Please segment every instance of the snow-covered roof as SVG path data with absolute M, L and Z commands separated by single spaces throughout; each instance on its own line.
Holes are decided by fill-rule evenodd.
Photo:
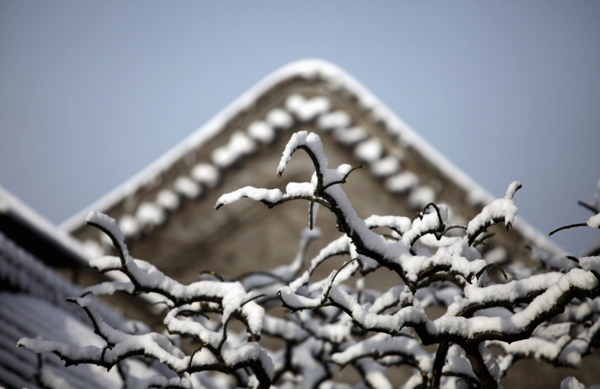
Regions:
M 62 340 L 78 345 L 96 344 L 101 339 L 94 334 L 87 317 L 83 310 L 73 304 L 66 302 L 66 298 L 80 295 L 82 291 L 6 236 L 0 231 L 0 283 L 2 291 L 0 293 L 0 386 L 37 388 L 35 375 L 38 371 L 38 357 L 30 351 L 15 348 L 17 341 L 22 337 L 41 337 L 49 339 Z M 54 380 L 62 387 L 88 387 L 92 388 L 113 387 L 119 383 L 118 377 L 88 366 L 64 369 L 63 364 L 55 355 L 44 356 L 45 366 L 44 372 L 46 380 Z M 103 316 L 113 326 L 118 326 L 125 321 L 122 317 L 102 304 L 98 304 Z
M 72 304 L 67 303 L 64 299 L 82 294 L 81 289 L 63 277 L 5 235 L 0 231 L 0 277 L 1 289 L 13 291 L 38 297 L 69 312 L 78 318 L 86 319 L 86 315 Z M 107 321 L 116 324 L 120 323 L 123 319 L 113 311 L 101 305 L 101 309 Z
M 0 291 L 0 367 L 0 387 L 33 389 L 41 387 L 52 388 L 114 388 L 124 386 L 116 368 L 108 371 L 103 367 L 87 364 L 66 366 L 56 354 L 46 353 L 37 355 L 30 350 L 15 347 L 19 338 L 35 338 L 60 342 L 80 347 L 89 346 L 103 347 L 105 343 L 93 330 L 86 315 L 82 318 L 65 309 L 50 302 L 46 298 L 25 293 L 15 293 Z M 130 387 L 146 387 L 142 385 L 135 386 L 136 381 L 140 382 L 156 374 L 160 366 L 149 367 L 139 361 L 130 359 L 126 363 L 132 379 Z M 79 312 L 84 311 L 72 304 Z M 102 312 L 103 317 L 107 317 L 106 312 Z M 40 358 L 43 362 L 40 369 Z
M 273 109 L 260 121 L 252 123 L 247 130 L 234 133 L 228 143 L 212 152 L 212 163 L 202 163 L 192 170 L 190 176 L 181 176 L 170 189 L 166 188 L 153 202 L 145 202 L 139 205 L 135 214 L 126 216 L 119 221 L 123 230 L 128 230 L 130 236 L 136 236 L 146 225 L 158 225 L 165 222 L 167 212 L 177 207 L 179 200 L 199 196 L 204 188 L 214 187 L 220 176 L 220 172 L 254 151 L 257 143 L 271 143 L 275 130 L 291 128 L 293 121 L 304 122 L 314 121 L 319 130 L 333 133 L 337 141 L 345 145 L 353 145 L 356 157 L 368 164 L 372 173 L 377 177 L 387 177 L 386 188 L 392 192 L 411 192 L 408 199 L 414 207 L 422 206 L 422 199 L 435 200 L 435 193 L 428 185 L 420 185 L 414 173 L 409 171 L 399 171 L 397 157 L 384 154 L 380 139 L 371 137 L 359 127 L 353 127 L 349 113 L 339 110 L 333 111 L 327 96 L 319 96 L 309 99 L 295 93 L 287 97 L 284 106 Z M 313 59 L 295 62 L 285 66 L 266 77 L 187 138 L 149 166 L 93 204 L 64 222 L 61 227 L 71 233 L 82 226 L 86 214 L 92 210 L 105 212 L 133 195 L 141 188 L 150 183 L 159 181 L 160 177 L 174 165 L 223 132 L 236 117 L 253 109 L 261 98 L 278 87 L 296 79 L 320 82 L 330 90 L 337 93 L 341 92 L 355 102 L 357 111 L 369 117 L 372 122 L 380 123 L 391 136 L 398 139 L 398 147 L 411 147 L 439 172 L 465 192 L 472 203 L 482 205 L 490 203 L 494 198 L 429 144 L 353 77 L 337 66 L 322 60 Z M 565 252 L 520 218 L 514 225 L 525 239 L 546 250 L 556 253 Z
M 95 344 L 102 340 L 95 335 L 85 312 L 73 304 L 66 302 L 66 298 L 80 296 L 81 289 L 47 266 L 47 262 L 77 266 L 87 265 L 88 256 L 79 242 L 40 216 L 5 190 L 0 188 L 0 386 L 37 388 L 38 357 L 30 351 L 15 348 L 17 341 L 22 337 L 34 337 L 41 336 L 48 339 L 60 339 L 78 345 Z M 96 368 L 87 366 L 65 369 L 57 356 L 44 356 L 44 379 L 48 384 L 51 380 L 60 387 L 88 387 L 92 388 L 115 387 L 121 383 L 116 372 L 109 374 Z M 120 326 L 125 319 L 104 305 L 99 304 L 103 317 L 114 326 Z
M 79 346 L 92 345 L 101 346 L 105 343 L 94 333 L 93 329 L 74 316 L 69 312 L 46 301 L 42 298 L 20 293 L 0 292 L 0 321 L 2 325 L 0 332 L 0 383 L 14 388 L 39 388 L 35 377 L 38 372 L 38 355 L 26 349 L 14 347 L 21 337 L 32 337 L 60 341 Z M 115 369 L 108 373 L 106 369 L 90 365 L 83 365 L 64 368 L 64 363 L 54 354 L 42 355 L 43 361 L 43 382 L 49 383 L 53 382 L 59 385 L 52 387 L 95 388 L 111 388 L 120 386 L 121 381 Z
M 89 258 L 87 253 L 82 246 L 80 242 L 38 214 L 19 200 L 5 189 L 0 186 L 0 217 L 3 219 L 10 219 L 10 226 L 6 226 L 6 233 L 10 235 L 16 230 L 15 225 L 22 226 L 27 235 L 27 239 L 33 244 L 31 241 L 34 235 L 60 251 L 73 263 L 79 265 L 86 265 Z

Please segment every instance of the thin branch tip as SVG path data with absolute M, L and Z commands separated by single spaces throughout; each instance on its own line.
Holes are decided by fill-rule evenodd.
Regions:
M 575 224 L 574 224 L 563 226 L 552 231 L 547 235 L 550 236 L 551 236 L 556 233 L 563 230 L 579 227 L 585 227 L 588 225 L 585 223 L 577 223 Z

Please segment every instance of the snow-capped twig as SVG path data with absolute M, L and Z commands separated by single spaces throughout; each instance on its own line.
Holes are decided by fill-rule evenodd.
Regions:
M 489 227 L 498 223 L 503 222 L 505 223 L 507 230 L 511 227 L 518 210 L 513 200 L 514 195 L 522 186 L 521 182 L 515 181 L 509 185 L 504 198 L 495 200 L 490 204 L 484 207 L 480 213 L 468 223 L 467 230 L 467 234 L 469 241 L 469 245 L 472 245 L 478 235 L 485 231 Z
M 86 311 L 94 326 L 94 330 L 106 343 L 105 347 L 88 346 L 81 348 L 63 343 L 23 338 L 19 340 L 18 346 L 23 346 L 39 353 L 44 352 L 53 352 L 66 362 L 67 366 L 75 364 L 85 363 L 99 365 L 108 369 L 124 359 L 137 355 L 159 360 L 164 363 L 177 373 L 192 372 L 207 370 L 216 370 L 224 372 L 228 372 L 245 367 L 251 367 L 263 385 L 270 385 L 270 378 L 272 374 L 272 366 L 270 361 L 256 343 L 250 343 L 240 346 L 239 350 L 231 349 L 224 350 L 220 358 L 215 355 L 206 348 L 191 357 L 187 356 L 164 336 L 154 333 L 139 335 L 130 335 L 115 329 L 105 323 L 91 300 L 87 298 L 79 298 L 72 300 Z M 246 359 L 240 359 L 233 355 L 239 353 L 247 355 Z

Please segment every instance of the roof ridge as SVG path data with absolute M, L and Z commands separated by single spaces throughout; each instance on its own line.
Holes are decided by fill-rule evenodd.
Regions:
M 86 214 L 91 210 L 104 211 L 117 204 L 139 188 L 151 182 L 193 150 L 197 149 L 227 128 L 227 124 L 237 116 L 253 108 L 261 96 L 285 82 L 298 77 L 308 80 L 321 80 L 346 91 L 356 98 L 358 104 L 363 110 L 368 111 L 393 134 L 400 137 L 405 144 L 413 148 L 438 170 L 477 201 L 485 204 L 493 201 L 494 197 L 426 141 L 404 122 L 355 78 L 336 65 L 320 59 L 309 59 L 291 63 L 282 67 L 264 78 L 221 111 L 214 117 L 150 165 L 88 207 L 74 215 L 61 224 L 61 228 L 70 232 L 81 226 Z M 565 253 L 561 248 L 520 218 L 515 226 L 525 238 L 540 247 L 555 253 Z M 165 220 L 161 218 L 156 223 L 160 224 Z
M 151 181 L 160 172 L 166 169 L 193 149 L 201 146 L 225 129 L 227 123 L 240 113 L 252 107 L 260 96 L 286 80 L 299 76 L 310 79 L 318 77 L 320 72 L 324 75 L 344 72 L 341 68 L 326 61 L 318 59 L 308 59 L 290 63 L 269 74 L 223 109 L 207 122 L 201 126 L 179 143 L 149 165 L 96 201 L 62 222 L 59 227 L 65 231 L 70 232 L 79 227 L 89 211 L 107 209 L 122 199 L 135 188 L 142 186 Z

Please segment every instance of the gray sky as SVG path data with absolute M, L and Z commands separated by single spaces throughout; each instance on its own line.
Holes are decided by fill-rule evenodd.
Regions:
M 494 195 L 501 197 L 510 181 L 521 180 L 525 186 L 516 196 L 519 214 L 544 233 L 567 223 L 585 221 L 590 214 L 576 205 L 578 199 L 591 200 L 600 175 L 600 2 L 583 1 L 471 2 L 354 2 L 350 1 L 256 2 L 80 2 L 26 2 L 0 0 L 0 183 L 57 224 L 99 198 L 174 146 L 264 76 L 288 62 L 309 57 L 323 58 L 344 67 L 441 152 Z M 579 228 L 555 236 L 558 243 L 576 253 L 600 233 Z

